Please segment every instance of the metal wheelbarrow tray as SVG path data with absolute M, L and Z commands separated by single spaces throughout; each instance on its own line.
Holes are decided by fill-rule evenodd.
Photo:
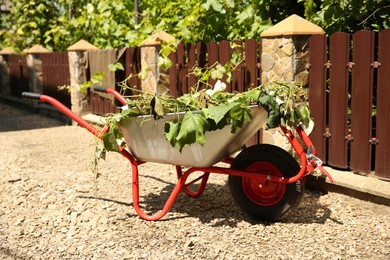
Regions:
M 119 125 L 130 153 L 137 159 L 143 161 L 154 162 L 193 167 L 206 167 L 211 166 L 230 156 L 241 148 L 249 138 L 251 138 L 265 123 L 267 119 L 267 112 L 260 106 L 251 106 L 252 117 L 252 121 L 247 123 L 234 134 L 230 133 L 230 126 L 228 125 L 221 129 L 205 133 L 206 142 L 203 146 L 197 143 L 191 144 L 190 146 L 183 148 L 182 152 L 172 146 L 166 139 L 164 135 L 164 125 L 166 121 L 175 120 L 180 120 L 184 115 L 184 113 L 174 113 L 166 114 L 162 119 L 154 120 L 152 115 L 125 118 L 120 121 Z M 193 113 L 201 113 L 201 111 L 196 111 Z
M 235 158 L 229 157 L 242 147 L 245 142 L 263 126 L 267 118 L 267 114 L 261 106 L 251 106 L 252 121 L 246 124 L 234 134 L 230 134 L 230 126 L 206 133 L 206 144 L 202 146 L 196 143 L 184 148 L 181 154 L 166 141 L 163 132 L 164 122 L 174 115 L 167 115 L 164 120 L 155 120 L 147 116 L 126 119 L 122 120 L 119 124 L 129 150 L 119 147 L 120 153 L 129 160 L 132 168 L 132 196 L 134 209 L 141 218 L 147 220 L 158 220 L 167 214 L 181 191 L 191 198 L 196 198 L 204 192 L 210 173 L 228 175 L 229 187 L 233 197 L 239 206 L 251 216 L 257 219 L 276 220 L 296 207 L 303 196 L 305 176 L 318 169 L 332 180 L 328 173 L 322 167 L 322 162 L 316 155 L 315 149 L 310 139 L 301 127 L 294 129 L 308 149 L 306 154 L 301 144 L 292 131 L 285 128 L 280 127 L 295 151 L 300 163 L 286 151 L 276 146 L 268 144 L 259 144 L 244 148 Z M 138 166 L 147 162 L 154 162 L 171 164 L 175 166 L 178 180 L 169 197 L 163 207 L 159 212 L 151 214 L 146 213 L 141 209 L 139 201 L 139 173 Z M 100 130 L 93 126 L 55 99 L 47 95 L 25 92 L 21 94 L 23 98 L 48 102 L 93 134 L 101 139 L 107 128 Z M 111 94 L 125 106 L 127 101 L 115 90 L 101 87 L 95 87 L 95 91 Z M 231 167 L 223 167 L 214 165 L 221 161 L 227 163 Z M 191 175 L 191 180 L 187 179 Z

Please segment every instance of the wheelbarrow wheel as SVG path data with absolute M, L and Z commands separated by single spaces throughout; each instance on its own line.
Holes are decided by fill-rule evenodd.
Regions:
M 273 221 L 277 220 L 299 204 L 304 192 L 304 187 L 301 181 L 289 184 L 280 183 L 268 181 L 263 178 L 234 176 L 229 175 L 229 185 L 232 195 L 240 207 L 251 216 L 257 219 Z M 286 151 L 276 146 L 267 144 L 261 144 L 249 147 L 245 149 L 236 157 L 231 166 L 234 169 L 245 170 L 262 174 L 279 177 L 293 177 L 299 172 L 300 167 L 296 160 Z

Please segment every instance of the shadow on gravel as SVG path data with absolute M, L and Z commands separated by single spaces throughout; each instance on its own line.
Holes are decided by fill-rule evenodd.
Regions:
M 4 102 L 0 102 L 0 132 L 13 131 L 27 130 L 52 127 L 61 126 L 67 125 L 66 123 L 57 119 L 35 113 L 34 109 L 26 105 L 10 104 Z
M 176 212 L 187 216 L 174 217 L 169 213 L 159 221 L 167 221 L 175 219 L 192 217 L 197 218 L 203 223 L 206 223 L 212 226 L 225 226 L 236 227 L 239 222 L 244 221 L 253 224 L 271 225 L 275 223 L 264 221 L 256 220 L 247 215 L 243 210 L 241 210 L 232 197 L 229 190 L 228 185 L 220 185 L 208 183 L 205 192 L 198 198 L 191 198 L 182 193 L 178 197 L 175 202 L 170 211 L 171 213 Z M 342 225 L 343 223 L 337 220 L 331 218 L 331 210 L 325 205 L 321 204 L 319 200 L 322 195 L 320 192 L 306 191 L 301 203 L 298 207 L 282 218 L 277 222 L 286 223 L 296 223 L 309 224 L 314 223 L 323 224 L 329 220 Z M 151 215 L 155 214 L 161 210 L 175 186 L 175 184 L 167 182 L 153 176 L 146 175 L 141 178 L 151 178 L 159 181 L 166 186 L 155 193 L 148 191 L 140 192 L 140 204 L 144 212 Z M 117 203 L 121 205 L 132 206 L 133 204 L 103 198 L 91 197 L 81 197 L 88 199 L 95 199 Z M 139 217 L 135 214 L 128 217 Z M 195 185 L 193 190 L 197 190 Z

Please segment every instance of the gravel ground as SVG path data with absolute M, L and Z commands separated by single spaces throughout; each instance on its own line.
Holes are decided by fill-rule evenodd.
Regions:
M 84 129 L 74 126 L 62 126 L 58 121 L 22 111 L 0 103 L 0 141 L 1 145 L 0 168 L 0 258 L 5 259 L 390 259 L 390 207 L 359 200 L 335 193 L 323 194 L 307 190 L 300 206 L 277 223 L 254 221 L 238 208 L 231 196 L 227 184 L 227 176 L 211 175 L 206 191 L 200 198 L 192 199 L 181 193 L 169 214 L 159 221 L 149 222 L 140 219 L 132 208 L 131 197 L 131 177 L 129 163 L 120 154 L 111 153 L 99 165 L 101 176 L 96 180 L 91 170 L 95 138 Z M 146 164 L 141 166 L 141 188 L 142 204 L 147 212 L 156 212 L 162 206 L 175 182 L 174 167 L 166 165 Z

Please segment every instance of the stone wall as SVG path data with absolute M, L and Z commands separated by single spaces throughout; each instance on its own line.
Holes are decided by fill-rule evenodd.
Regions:
M 308 86 L 308 79 L 309 73 L 307 67 L 309 56 L 309 35 L 294 35 L 290 36 L 284 36 L 266 37 L 262 39 L 262 48 L 261 61 L 262 73 L 261 75 L 262 83 L 273 82 L 271 81 L 294 82 L 301 83 L 305 86 Z M 263 132 L 261 143 L 267 143 L 276 145 L 288 151 L 292 149 L 291 145 L 281 131 L 277 128 L 264 131 Z
M 307 66 L 309 55 L 308 50 L 309 52 L 308 42 L 309 36 L 305 35 L 301 35 L 299 36 L 271 37 L 262 39 L 262 53 L 261 57 L 262 73 L 261 79 L 263 83 L 275 81 L 295 82 L 302 83 L 305 87 L 308 83 L 308 73 Z

